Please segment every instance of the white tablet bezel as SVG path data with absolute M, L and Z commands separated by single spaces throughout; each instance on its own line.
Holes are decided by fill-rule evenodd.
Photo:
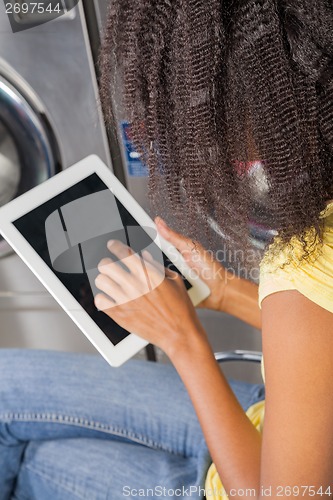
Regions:
M 156 231 L 156 226 L 154 222 L 98 156 L 91 155 L 77 163 L 0 208 L 0 232 L 16 252 L 39 279 L 45 287 L 77 325 L 95 347 L 111 366 L 119 366 L 147 345 L 147 341 L 132 333 L 114 346 L 108 338 L 86 312 L 13 224 L 18 219 L 95 172 L 105 184 L 119 200 L 143 229 L 150 228 Z M 187 265 L 178 251 L 168 242 L 158 235 L 154 240 L 156 244 L 177 267 L 192 286 L 188 293 L 194 305 L 196 305 L 206 298 L 210 293 L 209 287 L 199 279 Z

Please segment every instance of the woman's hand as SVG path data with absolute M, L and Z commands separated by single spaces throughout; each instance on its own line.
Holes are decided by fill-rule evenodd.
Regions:
M 225 311 L 225 292 L 227 284 L 234 276 L 230 273 L 219 263 L 215 260 L 210 252 L 206 250 L 198 243 L 172 230 L 166 224 L 159 216 L 155 220 L 159 234 L 177 248 L 182 255 L 188 266 L 194 270 L 198 274 L 202 281 L 206 283 L 212 292 L 209 297 L 200 303 L 198 307 L 206 308 L 221 311 Z
M 207 340 L 206 335 L 200 323 L 180 275 L 173 271 L 166 269 L 156 262 L 147 251 L 143 251 L 141 257 L 119 241 L 113 241 L 108 244 L 109 251 L 118 258 L 121 264 L 110 258 L 102 260 L 99 264 L 98 269 L 100 273 L 95 280 L 96 287 L 103 292 L 95 296 L 95 304 L 98 309 L 103 311 L 121 326 L 127 330 L 137 334 L 149 342 L 159 347 L 171 358 L 179 351 L 185 349 L 198 340 Z
M 258 286 L 244 279 L 238 277 L 233 273 L 226 270 L 220 263 L 215 260 L 210 252 L 206 250 L 198 243 L 190 239 L 183 236 L 169 228 L 161 218 L 157 217 L 155 220 L 159 234 L 177 248 L 188 265 L 195 270 L 202 280 L 207 284 L 211 291 L 211 295 L 198 306 L 227 313 L 236 317 L 256 328 L 261 329 L 261 312 L 258 303 Z

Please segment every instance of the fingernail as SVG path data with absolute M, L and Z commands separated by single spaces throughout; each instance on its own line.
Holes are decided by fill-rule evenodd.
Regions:
M 109 240 L 107 243 L 107 247 L 109 247 L 113 245 L 115 241 L 116 240 Z
M 166 230 L 168 230 L 169 229 L 167 225 L 164 220 L 160 217 L 158 217 L 157 220 L 158 225 L 162 227 Z
M 103 258 L 98 264 L 98 268 L 103 268 L 101 267 L 106 266 L 114 262 L 109 258 Z
M 146 259 L 152 259 L 152 255 L 146 250 L 143 250 L 142 252 L 142 256 Z

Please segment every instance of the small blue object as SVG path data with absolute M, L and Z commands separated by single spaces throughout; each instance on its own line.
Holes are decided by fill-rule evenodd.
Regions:
M 122 121 L 121 124 L 122 137 L 125 150 L 125 155 L 128 173 L 130 176 L 137 177 L 147 177 L 149 174 L 147 166 L 142 162 L 140 158 L 140 154 L 136 151 L 131 138 L 131 126 L 127 121 Z

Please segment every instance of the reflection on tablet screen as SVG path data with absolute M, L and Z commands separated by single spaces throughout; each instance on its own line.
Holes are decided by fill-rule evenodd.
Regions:
M 129 333 L 121 327 L 103 312 L 97 310 L 94 304 L 94 295 L 99 292 L 93 283 L 98 273 L 97 266 L 102 258 L 111 256 L 106 244 L 110 239 L 119 240 L 130 247 L 138 254 L 147 249 L 156 261 L 181 274 L 153 241 L 156 236 L 151 228 L 146 228 L 149 234 L 142 228 L 96 174 L 93 174 L 84 179 L 15 221 L 15 226 L 72 295 L 81 305 L 113 344 L 115 345 L 125 338 Z M 183 277 L 186 288 L 190 290 L 191 284 Z

